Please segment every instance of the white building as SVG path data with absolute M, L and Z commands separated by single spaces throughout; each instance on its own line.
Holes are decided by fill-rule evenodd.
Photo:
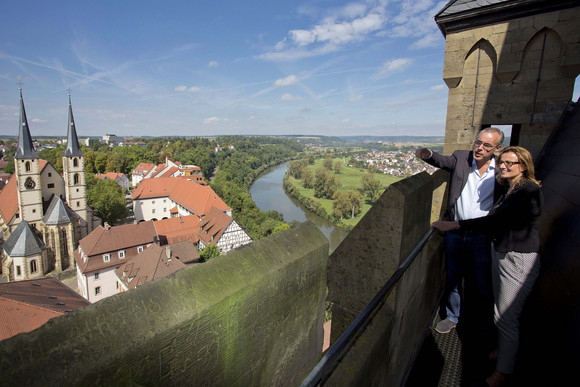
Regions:
M 136 221 L 150 220 L 158 220 L 180 216 L 196 215 L 200 220 L 214 207 L 230 216 L 231 217 L 232 209 L 224 203 L 222 199 L 215 193 L 211 187 L 191 181 L 186 178 L 175 178 L 161 177 L 163 178 L 145 179 L 134 190 L 132 196 L 134 202 L 134 206 L 133 210 Z

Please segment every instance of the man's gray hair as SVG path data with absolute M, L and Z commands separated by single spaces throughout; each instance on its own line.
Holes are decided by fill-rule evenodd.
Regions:
M 499 145 L 503 144 L 504 138 L 505 137 L 503 131 L 500 130 L 500 129 L 493 127 L 488 127 L 483 129 L 478 133 L 477 138 L 479 138 L 480 134 L 484 132 L 495 133 L 499 134 L 500 138 Z

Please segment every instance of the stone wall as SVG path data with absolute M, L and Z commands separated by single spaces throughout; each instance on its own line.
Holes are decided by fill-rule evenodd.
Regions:
M 537 175 L 542 182 L 542 190 L 545 201 L 540 223 L 541 251 L 541 271 L 534 290 L 530 297 L 522 318 L 522 335 L 520 357 L 525 355 L 526 369 L 536 369 L 542 372 L 527 374 L 529 384 L 548 385 L 566 385 L 577 378 L 577 368 L 580 362 L 580 262 L 580 104 L 576 103 L 574 109 L 569 115 L 562 126 L 558 127 L 547 146 L 545 157 L 539 160 Z
M 446 36 L 445 61 L 443 77 L 449 89 L 445 141 L 445 154 L 458 149 L 468 149 L 480 129 L 492 125 L 513 125 L 512 138 L 516 143 L 529 149 L 534 155 L 538 153 L 565 106 L 571 100 L 576 76 L 580 73 L 580 39 L 577 26 L 580 15 L 580 7 L 576 7 L 467 29 L 462 31 L 450 33 Z
M 440 170 L 432 176 L 424 172 L 393 184 L 385 192 L 330 257 L 328 270 L 329 300 L 334 303 L 333 310 L 331 344 L 336 341 L 382 287 L 428 230 L 433 218 L 438 218 L 442 212 L 441 188 L 446 185 L 449 174 Z M 419 347 L 437 306 L 445 277 L 443 260 L 442 237 L 436 232 L 429 242 L 399 282 L 392 294 L 376 313 L 371 323 L 360 335 L 331 377 L 327 384 L 354 385 L 401 385 Z
M 323 324 L 325 305 L 328 241 L 314 225 L 307 222 L 231 252 L 227 255 L 182 270 L 169 277 L 146 284 L 134 290 L 114 296 L 50 321 L 38 330 L 0 342 L 0 376 L 4 385 L 70 385 L 85 384 L 108 385 L 297 385 L 320 356 L 323 342 Z

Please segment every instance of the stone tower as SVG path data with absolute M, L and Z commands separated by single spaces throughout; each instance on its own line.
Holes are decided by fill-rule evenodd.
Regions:
M 18 147 L 14 156 L 15 164 L 15 171 L 18 188 L 18 195 L 19 215 L 21 219 L 27 222 L 34 228 L 38 226 L 42 219 L 43 215 L 43 205 L 40 175 L 40 164 L 39 157 L 34 148 L 32 142 L 28 124 L 22 95 L 22 91 L 20 88 L 20 108 L 19 131 Z
M 80 216 L 81 220 L 81 237 L 85 237 L 92 229 L 90 216 L 91 214 L 87 206 L 86 199 L 86 183 L 84 167 L 84 155 L 81 150 L 78 141 L 73 114 L 70 93 L 69 96 L 69 109 L 68 124 L 67 143 L 65 151 L 63 154 L 63 175 L 65 183 L 65 193 L 67 202 L 70 208 Z
M 580 71 L 580 40 L 577 33 L 577 25 L 580 18 L 580 9 L 578 1 L 564 0 L 521 0 L 515 1 L 497 0 L 484 2 L 475 0 L 457 0 L 449 2 L 434 18 L 446 40 L 443 77 L 449 89 L 444 152 L 449 153 L 457 149 L 468 149 L 481 128 L 496 125 L 512 125 L 511 143 L 523 146 L 530 150 L 534 156 L 538 153 L 572 97 L 576 77 Z

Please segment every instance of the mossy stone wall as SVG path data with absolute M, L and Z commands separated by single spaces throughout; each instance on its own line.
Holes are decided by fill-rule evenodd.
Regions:
M 390 185 L 385 192 L 329 258 L 329 300 L 333 302 L 333 312 L 331 344 L 336 341 L 379 291 L 429 229 L 432 217 L 438 218 L 445 202 L 441 197 L 449 177 L 447 172 L 439 170 L 432 176 L 424 172 Z M 436 233 L 405 273 L 391 294 L 375 313 L 369 325 L 361 332 L 327 382 L 330 385 L 401 385 L 412 364 L 438 303 L 445 277 L 443 257 L 443 237 Z
M 293 229 L 283 231 L 203 264 L 198 264 L 180 271 L 169 277 L 146 284 L 132 291 L 114 296 L 50 321 L 38 330 L 0 342 L 0 378 L 5 385 L 207 385 L 247 386 L 252 385 L 296 385 L 315 363 L 322 350 L 328 251 L 328 241 L 313 224 L 306 222 Z

